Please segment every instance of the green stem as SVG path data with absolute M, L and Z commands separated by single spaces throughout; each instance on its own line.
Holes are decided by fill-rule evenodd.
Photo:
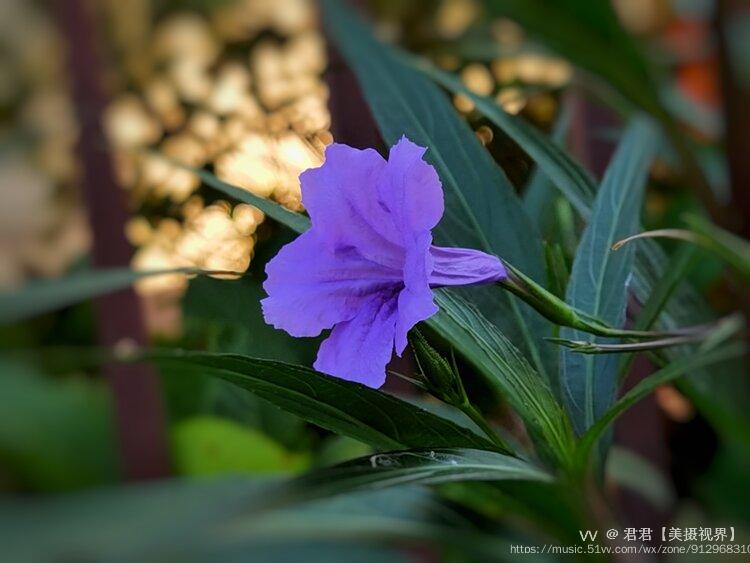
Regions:
M 618 338 L 662 338 L 694 334 L 700 327 L 690 327 L 667 332 L 660 332 L 637 330 L 627 330 L 614 328 L 591 316 L 572 307 L 509 264 L 504 262 L 508 272 L 508 276 L 505 280 L 498 282 L 500 286 L 516 295 L 526 302 L 541 314 L 557 325 L 570 327 L 581 331 L 600 336 Z

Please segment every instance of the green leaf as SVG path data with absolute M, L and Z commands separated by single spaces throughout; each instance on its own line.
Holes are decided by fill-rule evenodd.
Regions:
M 661 117 L 664 113 L 653 74 L 648 62 L 639 51 L 631 36 L 622 28 L 610 3 L 597 0 L 486 0 L 485 4 L 491 15 L 507 17 L 516 21 L 533 37 L 581 68 L 601 78 L 628 101 L 653 115 Z
M 197 416 L 180 421 L 171 429 L 172 455 L 175 468 L 179 474 L 193 476 L 248 473 L 275 473 L 295 471 L 304 469 L 308 462 L 305 456 L 289 453 L 278 444 L 260 432 L 226 419 L 213 416 Z
M 303 367 L 272 361 L 227 354 L 169 351 L 157 351 L 148 354 L 147 359 L 155 360 L 158 364 L 179 368 L 185 374 L 199 373 L 228 381 L 289 412 L 331 431 L 342 434 L 379 448 L 420 447 L 460 447 L 496 450 L 492 443 L 468 430 L 389 395 L 358 384 L 325 375 Z
M 524 422 L 529 432 L 543 452 L 548 452 L 559 462 L 566 463 L 572 451 L 572 433 L 567 416 L 555 399 L 549 384 L 532 367 L 507 338 L 481 315 L 473 306 L 450 291 L 442 290 L 436 292 L 436 301 L 439 307 L 438 313 L 427 321 L 428 325 L 449 342 L 481 373 L 488 384 L 506 398 Z
M 4 474 L 24 487 L 39 491 L 62 491 L 117 482 L 119 475 L 115 433 L 112 422 L 112 408 L 107 388 L 100 382 L 94 382 L 83 379 L 55 380 L 46 378 L 32 365 L 3 358 L 0 362 L 0 463 Z
M 0 291 L 0 325 L 13 323 L 77 303 L 88 299 L 123 289 L 130 286 L 141 277 L 179 272 L 193 272 L 189 269 L 147 271 L 137 272 L 127 268 L 113 268 L 113 269 L 89 271 L 57 279 L 34 281 L 15 291 Z
M 667 511 L 675 504 L 676 496 L 672 483 L 664 473 L 649 460 L 628 449 L 620 447 L 613 447 L 608 456 L 606 468 L 607 481 L 634 492 L 649 502 L 656 508 L 663 511 Z
M 596 192 L 596 185 L 590 174 L 579 164 L 572 159 L 560 146 L 533 126 L 527 123 L 522 117 L 511 115 L 504 111 L 493 98 L 478 95 L 468 90 L 459 78 L 452 74 L 444 71 L 427 61 L 402 52 L 401 57 L 440 85 L 455 93 L 461 93 L 471 98 L 479 112 L 502 130 L 530 156 L 544 173 L 570 202 L 585 220 L 590 212 L 590 203 Z M 534 209 L 529 202 L 523 202 L 528 210 Z
M 244 543 L 249 542 L 264 544 L 275 543 L 285 546 L 304 540 L 318 543 L 334 541 L 350 543 L 357 540 L 382 546 L 394 544 L 423 545 L 435 548 L 450 547 L 474 561 L 494 560 L 496 553 L 509 552 L 509 544 L 497 530 L 480 531 L 457 511 L 441 502 L 422 487 L 403 486 L 392 489 L 352 493 L 347 495 L 323 499 L 281 510 L 276 510 L 238 519 L 217 531 L 218 538 Z M 355 554 L 343 552 L 340 557 L 328 561 L 361 561 Z M 384 559 L 390 562 L 391 556 Z
M 537 165 L 534 169 L 523 193 L 523 204 L 528 214 L 535 222 L 541 233 L 546 234 L 549 229 L 554 213 L 554 204 L 557 194 L 554 185 L 554 179 L 547 175 L 543 168 Z M 557 117 L 549 139 L 554 144 L 564 149 L 567 135 L 569 131 L 572 111 L 567 106 L 563 106 Z M 550 145 L 543 140 L 539 144 L 534 138 L 528 145 L 541 147 Z M 581 167 L 580 171 L 585 175 L 585 171 Z M 496 108 L 501 109 L 497 103 Z M 523 118 L 517 117 L 519 121 Z
M 281 506 L 313 498 L 323 498 L 331 495 L 363 490 L 375 490 L 409 484 L 430 485 L 460 481 L 495 481 L 518 480 L 549 482 L 553 480 L 551 475 L 525 461 L 498 453 L 479 450 L 451 448 L 447 449 L 407 450 L 372 454 L 343 464 L 309 473 L 270 489 L 267 495 L 270 506 Z
M 647 173 L 658 144 L 658 136 L 649 122 L 637 120 L 628 128 L 606 172 L 596 199 L 590 220 L 584 232 L 576 254 L 567 290 L 567 302 L 572 306 L 616 328 L 621 327 L 624 321 L 628 292 L 628 282 L 633 270 L 633 252 L 622 254 L 610 250 L 613 244 L 635 229 L 639 222 Z M 586 356 L 564 349 L 561 354 L 561 366 L 560 381 L 564 399 L 576 431 L 581 434 L 599 418 L 614 400 L 617 386 L 617 357 L 612 355 Z M 587 340 L 585 333 L 565 327 L 561 330 L 560 337 L 567 340 Z
M 686 223 L 698 239 L 698 243 L 726 261 L 728 265 L 736 271 L 746 283 L 750 278 L 750 243 L 743 239 L 715 225 L 704 218 L 692 214 L 684 217 Z
M 683 247 L 674 254 L 669 261 L 664 274 L 652 288 L 635 323 L 634 330 L 649 330 L 657 320 L 682 280 L 684 279 L 690 269 L 695 265 L 697 254 L 693 248 Z
M 616 243 L 618 248 L 625 244 L 635 240 L 643 240 L 649 238 L 666 238 L 689 242 L 704 248 L 723 260 L 742 277 L 744 281 L 750 280 L 750 243 L 739 237 L 715 225 L 706 219 L 693 214 L 687 214 L 684 218 L 685 222 L 690 226 L 691 230 L 679 229 L 660 229 L 642 232 L 628 237 Z
M 568 154 L 555 145 L 553 141 L 525 122 L 521 117 L 508 115 L 492 98 L 479 96 L 467 90 L 458 78 L 439 69 L 430 63 L 410 55 L 404 54 L 405 59 L 443 86 L 454 92 L 460 92 L 469 96 L 474 102 L 478 111 L 500 128 L 534 159 L 540 170 L 553 180 L 554 185 L 573 207 L 582 219 L 589 220 L 596 192 L 596 186 L 589 173 Z M 638 247 L 633 288 L 642 303 L 648 299 L 652 289 L 668 274 L 668 258 L 656 242 L 644 240 Z M 660 322 L 667 329 L 708 320 L 705 304 L 697 293 L 688 284 L 681 284 L 675 291 L 675 301 L 666 304 Z
M 493 554 L 508 552 L 510 544 L 494 531 L 481 533 L 449 506 L 439 502 L 430 491 L 419 487 L 401 487 L 383 491 L 359 493 L 259 514 L 253 510 L 256 498 L 269 482 L 257 479 L 233 477 L 218 479 L 186 480 L 175 479 L 50 498 L 4 500 L 0 505 L 0 540 L 5 558 L 10 561 L 57 561 L 64 557 L 88 561 L 251 561 L 261 563 L 296 561 L 327 563 L 333 561 L 380 562 L 384 561 L 407 562 L 402 545 L 446 546 L 474 556 L 474 560 L 490 561 Z
M 623 413 L 633 405 L 648 395 L 659 386 L 672 381 L 689 372 L 717 364 L 732 359 L 741 357 L 747 353 L 747 347 L 741 343 L 732 343 L 719 348 L 708 351 L 698 351 L 692 355 L 671 363 L 644 379 L 626 393 L 599 418 L 586 432 L 579 443 L 578 457 L 580 462 L 585 464 L 593 447 L 613 422 Z
M 291 211 L 272 201 L 256 195 L 249 191 L 224 182 L 208 171 L 181 165 L 197 175 L 206 184 L 231 198 L 254 206 L 270 217 L 300 234 L 307 230 L 310 226 L 310 219 L 305 215 Z
M 326 29 L 358 78 L 361 88 L 386 143 L 393 144 L 404 134 L 418 145 L 429 147 L 425 158 L 436 167 L 445 191 L 445 215 L 434 232 L 436 244 L 480 249 L 507 259 L 539 282 L 544 283 L 544 266 L 540 237 L 508 180 L 465 122 L 456 113 L 444 93 L 421 74 L 413 69 L 391 48 L 378 42 L 367 27 L 339 1 L 325 0 L 323 13 Z M 495 291 L 475 288 L 469 291 L 473 303 L 480 305 L 487 317 L 520 342 L 536 367 L 546 375 L 554 363 L 554 355 L 540 352 L 548 345 L 541 339 L 551 332 L 551 326 L 525 305 Z

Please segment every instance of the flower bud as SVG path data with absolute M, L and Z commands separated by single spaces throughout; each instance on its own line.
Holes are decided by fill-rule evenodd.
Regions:
M 465 405 L 468 401 L 461 379 L 455 368 L 429 344 L 419 330 L 415 329 L 410 334 L 410 342 L 426 385 L 427 389 L 432 395 L 448 404 L 459 407 Z

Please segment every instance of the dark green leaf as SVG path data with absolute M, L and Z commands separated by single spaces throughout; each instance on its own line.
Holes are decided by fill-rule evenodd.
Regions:
M 481 315 L 473 306 L 450 291 L 442 290 L 436 292 L 436 301 L 439 306 L 439 312 L 427 321 L 428 325 L 449 342 L 482 374 L 487 383 L 507 399 L 522 419 L 542 450 L 551 453 L 554 458 L 563 463 L 568 460 L 572 449 L 572 434 L 567 416 L 556 400 L 547 381 L 538 374 L 507 338 Z
M 734 358 L 738 358 L 747 354 L 747 347 L 741 343 L 731 343 L 720 348 L 708 351 L 698 351 L 692 355 L 673 362 L 644 379 L 626 393 L 599 418 L 584 434 L 579 444 L 579 460 L 583 463 L 587 462 L 589 454 L 596 443 L 615 420 L 630 407 L 649 394 L 659 386 L 672 381 L 691 371 L 714 365 Z
M 721 258 L 742 277 L 745 283 L 750 280 L 750 243 L 743 239 L 715 225 L 706 219 L 695 215 L 687 215 L 684 220 L 698 239 L 698 243 L 714 253 Z
M 544 269 L 540 237 L 506 177 L 464 121 L 460 119 L 444 94 L 420 73 L 413 69 L 389 47 L 378 42 L 367 27 L 339 1 L 327 0 L 323 3 L 326 28 L 359 80 L 364 95 L 386 142 L 393 145 L 403 134 L 417 144 L 428 148 L 426 159 L 436 167 L 445 191 L 445 215 L 434 233 L 437 244 L 480 249 L 506 258 L 536 280 L 544 283 Z M 481 298 L 481 308 L 490 320 L 499 324 L 506 333 L 517 336 L 537 368 L 547 376 L 551 364 L 545 364 L 548 358 L 554 363 L 554 355 L 540 353 L 540 348 L 548 346 L 541 339 L 550 333 L 550 326 L 526 306 L 505 296 L 479 289 L 470 291 L 472 300 L 476 305 Z
M 567 302 L 573 307 L 618 328 L 623 325 L 628 293 L 628 282 L 633 270 L 633 252 L 622 254 L 611 250 L 612 245 L 628 233 L 632 233 L 639 223 L 646 177 L 657 147 L 658 136 L 651 124 L 645 121 L 635 121 L 627 130 L 606 172 L 596 199 L 591 217 L 578 248 L 567 290 Z M 613 401 L 616 393 L 618 360 L 616 356 L 584 356 L 568 350 L 562 350 L 560 382 L 564 399 L 576 430 L 580 435 L 599 418 Z M 588 340 L 587 334 L 564 327 L 559 335 L 566 340 Z
M 657 320 L 681 281 L 685 278 L 689 269 L 695 265 L 697 255 L 694 248 L 688 247 L 683 247 L 675 253 L 669 261 L 664 274 L 652 288 L 647 300 L 644 304 L 635 325 L 635 330 L 649 330 Z
M 265 275 L 265 266 L 282 246 L 294 239 L 293 233 L 281 229 L 272 239 L 258 246 L 257 251 L 246 275 L 236 280 L 223 280 L 201 276 L 191 280 L 187 293 L 183 300 L 184 314 L 187 320 L 193 323 L 196 330 L 209 332 L 211 344 L 210 351 L 217 352 L 237 353 L 243 355 L 278 360 L 301 365 L 312 365 L 320 339 L 302 339 L 293 337 L 268 325 L 263 318 L 260 302 L 266 295 L 262 285 Z
M 87 299 L 120 290 L 129 286 L 141 277 L 154 275 L 193 271 L 188 269 L 149 271 L 137 272 L 127 268 L 113 268 L 115 269 L 91 271 L 71 275 L 65 278 L 45 280 L 31 282 L 16 291 L 8 291 L 0 292 L 0 325 L 8 324 L 48 312 L 83 301 Z
M 237 562 L 251 560 L 255 563 L 355 561 L 359 562 L 408 561 L 396 548 L 399 543 L 449 546 L 474 555 L 477 560 L 489 560 L 493 554 L 508 552 L 509 543 L 496 535 L 478 531 L 456 512 L 438 501 L 430 491 L 417 487 L 402 487 L 384 491 L 364 492 L 258 514 L 253 509 L 258 496 L 268 484 L 267 480 L 232 477 L 206 480 L 173 480 L 53 498 L 7 500 L 0 504 L 0 538 L 4 557 L 10 561 L 208 561 Z
M 380 448 L 417 447 L 461 447 L 494 450 L 495 446 L 487 440 L 466 429 L 387 394 L 353 383 L 319 373 L 309 369 L 279 362 L 225 354 L 163 351 L 150 353 L 148 357 L 163 365 L 179 368 L 185 374 L 199 373 L 228 381 L 287 411 L 322 427 Z
M 278 252 L 279 248 L 294 238 L 294 234 L 288 229 L 279 229 L 272 239 L 260 244 L 246 276 L 236 280 L 221 280 L 208 277 L 198 277 L 192 280 L 183 301 L 183 309 L 189 334 L 195 334 L 195 338 L 208 340 L 207 352 L 234 353 L 308 366 L 313 364 L 320 339 L 306 338 L 295 338 L 266 324 L 262 314 L 260 302 L 266 295 L 262 287 L 265 266 L 268 260 Z M 306 426 L 302 420 L 251 394 L 237 392 L 233 385 L 221 380 L 206 381 L 204 377 L 197 377 L 207 387 L 201 401 L 202 412 L 210 411 L 233 419 L 260 430 L 289 448 L 299 450 L 309 437 Z M 178 387 L 186 378 L 183 374 L 166 372 L 171 387 Z
M 227 183 L 221 180 L 206 170 L 193 168 L 188 168 L 193 172 L 199 176 L 203 182 L 233 199 L 239 201 L 255 206 L 268 216 L 291 229 L 299 234 L 308 229 L 310 225 L 310 221 L 308 217 L 299 213 L 293 212 L 274 202 L 256 195 L 249 191 Z
M 554 179 L 549 176 L 541 166 L 537 165 L 534 169 L 523 193 L 523 203 L 528 214 L 543 234 L 548 232 L 553 215 L 554 207 L 554 202 L 558 195 L 554 185 Z M 572 111 L 564 105 L 560 110 L 550 136 L 552 142 L 564 149 L 566 144 L 566 139 L 569 129 Z M 579 172 L 586 174 L 582 167 Z M 537 144 L 532 142 L 531 147 Z M 543 143 L 537 146 L 544 146 Z
M 343 464 L 309 473 L 291 481 L 280 484 L 278 488 L 270 490 L 267 496 L 270 505 L 275 506 L 359 490 L 383 489 L 398 485 L 413 484 L 427 485 L 459 481 L 478 481 L 519 480 L 551 482 L 552 476 L 527 462 L 500 453 L 465 449 L 432 449 L 428 450 L 410 450 L 379 453 L 360 458 Z
M 507 17 L 516 21 L 534 38 L 565 57 L 579 67 L 603 79 L 628 101 L 653 115 L 660 116 L 664 114 L 652 70 L 632 39 L 622 28 L 610 3 L 597 0 L 486 0 L 485 4 L 492 15 Z
M 508 114 L 492 98 L 477 95 L 466 88 L 459 78 L 438 68 L 429 62 L 403 53 L 402 57 L 442 86 L 455 93 L 461 93 L 471 98 L 479 112 L 496 125 L 512 139 L 538 164 L 539 168 L 553 183 L 570 202 L 585 220 L 590 212 L 590 202 L 596 192 L 596 184 L 588 172 L 576 162 L 556 143 L 520 117 Z
M 609 453 L 606 468 L 607 481 L 614 483 L 618 486 L 634 492 L 660 510 L 667 511 L 675 505 L 676 495 L 672 483 L 660 467 L 655 466 L 650 460 L 628 449 L 620 447 L 613 447 Z

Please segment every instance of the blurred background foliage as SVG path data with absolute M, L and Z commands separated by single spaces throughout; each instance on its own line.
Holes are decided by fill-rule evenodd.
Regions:
M 297 174 L 321 164 L 324 147 L 338 138 L 334 99 L 359 94 L 344 82 L 331 80 L 329 65 L 341 57 L 326 41 L 317 3 L 312 0 L 104 0 L 92 3 L 108 101 L 101 150 L 109 152 L 130 216 L 122 231 L 134 249 L 131 265 L 136 270 L 188 267 L 242 273 L 191 278 L 178 274 L 144 278 L 135 284 L 151 345 L 230 352 L 310 366 L 318 342 L 300 342 L 264 324 L 260 311 L 264 265 L 292 235 L 255 207 L 228 199 L 188 168 L 204 168 L 226 182 L 295 211 L 303 211 Z M 254 480 L 161 483 L 125 496 L 109 530 L 95 516 L 106 499 L 92 494 L 71 506 L 53 499 L 40 512 L 10 496 L 89 489 L 123 482 L 110 389 L 94 367 L 70 367 L 53 355 L 17 354 L 13 351 L 91 345 L 97 337 L 92 305 L 80 304 L 0 329 L 4 353 L 0 370 L 0 489 L 9 495 L 0 512 L 5 539 L 30 524 L 55 528 L 35 549 L 45 561 L 69 538 L 99 538 L 91 553 L 115 551 L 135 557 L 189 538 L 183 552 L 230 560 L 252 548 L 258 559 L 406 557 L 402 549 L 338 546 L 336 529 L 346 528 L 356 540 L 382 536 L 402 543 L 439 542 L 450 558 L 505 553 L 510 540 L 573 537 L 581 519 L 567 501 L 511 483 L 481 494 L 454 484 L 440 487 L 440 501 L 420 490 L 361 493 L 224 531 L 220 538 L 206 537 L 203 525 L 217 515 L 234 514 L 259 486 Z M 668 141 L 650 169 L 642 221 L 644 230 L 683 228 L 686 213 L 702 217 L 725 207 L 736 213 L 720 224 L 736 231 L 745 209 L 732 208 L 713 1 L 707 0 L 522 1 L 518 0 L 354 1 L 368 15 L 378 38 L 426 58 L 438 69 L 455 74 L 468 92 L 493 99 L 507 114 L 520 116 L 577 158 L 598 182 L 619 138 L 621 122 L 637 111 L 646 111 L 660 123 Z M 65 59 L 67 50 L 49 3 L 6 0 L 0 13 L 0 284 L 7 292 L 29 281 L 87 269 L 92 238 L 80 187 L 81 169 L 75 153 L 78 130 Z M 618 520 L 635 525 L 674 522 L 750 527 L 746 481 L 750 458 L 747 375 L 739 364 L 726 377 L 692 379 L 659 387 L 653 397 L 620 421 L 605 476 Z M 372 447 L 317 427 L 222 380 L 165 367 L 160 372 L 172 473 L 185 478 L 249 475 L 263 483 L 372 453 Z M 518 142 L 494 122 L 467 93 L 447 87 L 446 96 L 514 186 L 545 241 L 549 286 L 563 296 L 585 221 Z M 702 302 L 691 314 L 720 316 L 748 305 L 742 278 L 727 272 L 727 256 L 700 246 L 681 273 Z M 388 391 L 471 426 L 466 420 L 395 377 Z M 487 404 L 491 418 L 511 429 L 520 425 L 506 405 Z M 685 243 L 666 239 L 658 243 L 668 258 L 675 256 Z M 467 389 L 481 399 L 484 389 L 479 378 L 468 378 Z M 364 103 L 358 128 L 375 130 Z M 745 246 L 728 257 L 736 263 L 747 259 Z M 14 543 L 10 552 L 31 556 L 27 546 Z M 414 371 L 409 357 L 392 369 Z M 377 525 L 368 533 L 362 506 Z M 132 514 L 149 517 L 129 530 Z M 72 509 L 86 517 L 66 524 Z M 286 540 L 266 545 L 264 534 Z

